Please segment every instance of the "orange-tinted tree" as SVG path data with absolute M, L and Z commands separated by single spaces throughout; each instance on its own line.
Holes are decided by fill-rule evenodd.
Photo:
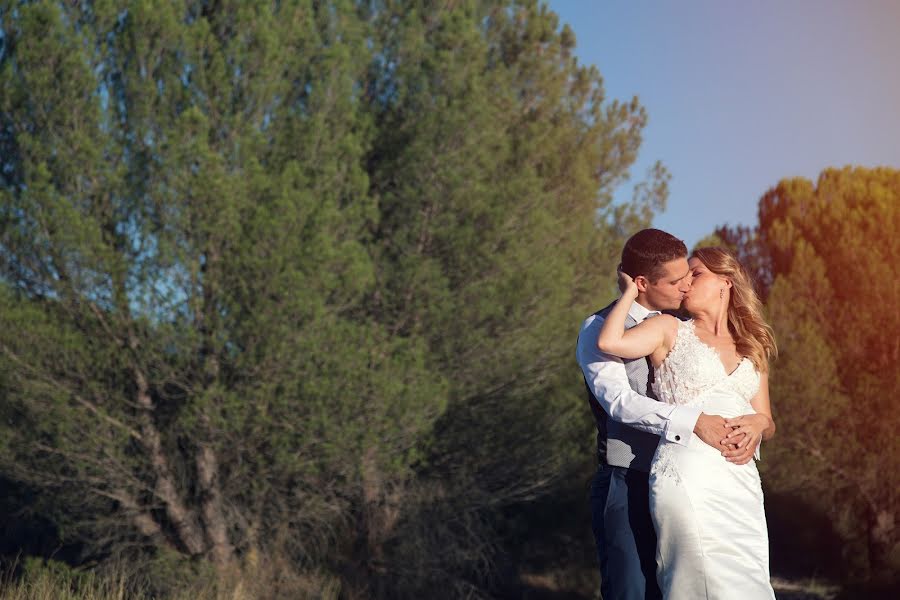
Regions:
M 896 364 L 900 358 L 900 317 L 894 307 L 900 302 L 900 238 L 900 170 L 848 168 L 824 170 L 816 183 L 801 178 L 782 181 L 761 198 L 758 228 L 741 230 L 721 228 L 715 234 L 738 253 L 760 283 L 781 351 L 772 373 L 772 400 L 779 431 L 763 463 L 769 490 L 797 495 L 829 515 L 846 541 L 846 560 L 859 573 L 876 575 L 891 571 L 900 551 L 900 438 L 896 434 L 900 421 L 897 411 L 900 374 Z

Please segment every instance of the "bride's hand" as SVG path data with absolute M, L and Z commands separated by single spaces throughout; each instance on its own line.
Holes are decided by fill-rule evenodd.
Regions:
M 631 276 L 622 271 L 621 264 L 617 267 L 618 281 L 618 285 L 623 296 L 637 297 L 638 291 L 636 284 Z
M 769 418 L 763 414 L 748 414 L 733 418 L 725 419 L 725 426 L 732 429 L 723 442 L 727 444 L 731 442 L 736 442 L 736 448 L 743 448 L 749 444 L 751 448 L 755 448 L 757 444 L 761 441 L 763 432 L 769 427 Z M 742 439 L 737 436 L 743 436 Z
M 738 443 L 742 440 L 744 436 L 740 434 L 730 439 L 723 439 L 721 444 L 725 447 L 727 451 L 734 451 L 738 449 Z

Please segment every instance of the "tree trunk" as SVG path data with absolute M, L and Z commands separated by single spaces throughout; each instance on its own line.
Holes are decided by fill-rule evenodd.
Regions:
M 145 507 L 141 507 L 134 497 L 123 490 L 117 490 L 112 493 L 107 495 L 118 501 L 121 506 L 130 517 L 134 525 L 141 534 L 157 542 L 161 545 L 165 545 L 172 546 L 172 542 L 164 534 L 159 524 Z
M 871 574 L 877 574 L 883 571 L 887 566 L 888 555 L 892 546 L 892 537 L 896 527 L 895 516 L 891 510 L 870 505 L 867 512 L 867 542 L 869 558 L 869 568 Z
M 200 555 L 205 549 L 203 536 L 195 516 L 182 500 L 179 494 L 161 442 L 160 434 L 153 421 L 152 412 L 154 408 L 146 378 L 140 370 L 135 367 L 134 374 L 138 390 L 137 401 L 142 409 L 140 416 L 142 443 L 149 456 L 153 471 L 156 477 L 155 494 L 163 502 L 166 514 L 176 531 L 179 540 L 190 555 Z
M 210 556 L 215 565 L 223 566 L 232 561 L 234 551 L 228 536 L 228 524 L 222 508 L 222 496 L 219 481 L 219 467 L 217 455 L 211 444 L 200 442 L 196 457 L 196 464 L 201 506 L 201 516 L 209 545 Z M 210 245 L 206 253 L 206 262 L 200 269 L 204 276 L 202 291 L 202 309 L 195 314 L 196 325 L 202 336 L 203 343 L 200 349 L 200 355 L 203 361 L 205 386 L 209 387 L 214 385 L 220 373 L 220 365 L 213 340 L 213 329 L 215 322 L 216 307 L 215 302 L 215 276 L 220 254 L 215 245 Z M 211 439 L 214 433 L 207 415 L 203 414 L 199 418 L 206 439 Z M 213 404 L 219 400 L 217 395 Z
M 201 496 L 201 514 L 210 549 L 210 556 L 215 564 L 221 566 L 230 563 L 233 557 L 233 548 L 228 538 L 227 523 L 225 516 L 222 510 L 221 493 L 218 478 L 219 467 L 216 454 L 210 446 L 203 444 L 197 454 L 196 463 Z

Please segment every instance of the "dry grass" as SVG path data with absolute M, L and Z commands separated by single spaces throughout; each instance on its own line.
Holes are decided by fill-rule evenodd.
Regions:
M 526 588 L 522 598 L 567 598 L 572 597 L 593 598 L 597 597 L 596 588 L 597 584 L 595 571 L 580 573 L 570 570 L 558 570 L 549 572 L 520 574 L 520 580 Z M 778 600 L 834 600 L 840 591 L 840 587 L 818 579 L 790 580 L 779 578 L 772 578 L 772 584 Z
M 274 600 L 284 598 L 303 600 L 337 600 L 341 591 L 340 580 L 327 574 L 297 572 L 279 559 L 260 560 L 258 565 L 246 566 L 219 573 L 212 581 L 183 582 L 182 589 L 163 596 L 154 595 L 129 581 L 124 572 L 107 576 L 101 576 L 89 571 L 78 571 L 55 564 L 40 568 L 28 568 L 24 576 L 18 579 L 4 578 L 0 583 L 0 600 Z M 570 569 L 543 573 L 521 574 L 524 598 L 553 597 L 590 597 L 585 590 L 593 590 L 595 573 Z M 833 600 L 840 591 L 839 587 L 818 579 L 796 580 L 773 578 L 772 582 L 778 600 Z
M 788 599 L 829 600 L 835 598 L 840 591 L 840 587 L 815 578 L 803 580 L 787 580 L 779 578 L 772 578 L 772 584 L 778 598 L 788 600 Z
M 341 590 L 340 582 L 335 577 L 314 573 L 302 573 L 282 568 L 278 561 L 262 561 L 262 565 L 251 571 L 244 567 L 222 572 L 212 581 L 183 582 L 180 589 L 164 596 L 153 595 L 145 587 L 137 586 L 123 574 L 101 576 L 89 571 L 80 571 L 54 566 L 38 569 L 28 569 L 25 575 L 17 579 L 6 577 L 0 584 L 0 600 L 274 600 L 282 598 L 295 598 L 299 600 L 336 600 Z
M 146 596 L 127 592 L 129 587 L 122 578 L 101 579 L 89 573 L 77 578 L 46 570 L 15 581 L 5 580 L 0 589 L 0 600 L 143 600 Z

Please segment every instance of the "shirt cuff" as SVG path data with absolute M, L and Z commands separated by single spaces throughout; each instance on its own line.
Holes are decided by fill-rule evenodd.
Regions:
M 699 407 L 681 406 L 677 406 L 671 412 L 665 432 L 665 440 L 686 446 L 690 440 L 697 421 L 702 411 Z

